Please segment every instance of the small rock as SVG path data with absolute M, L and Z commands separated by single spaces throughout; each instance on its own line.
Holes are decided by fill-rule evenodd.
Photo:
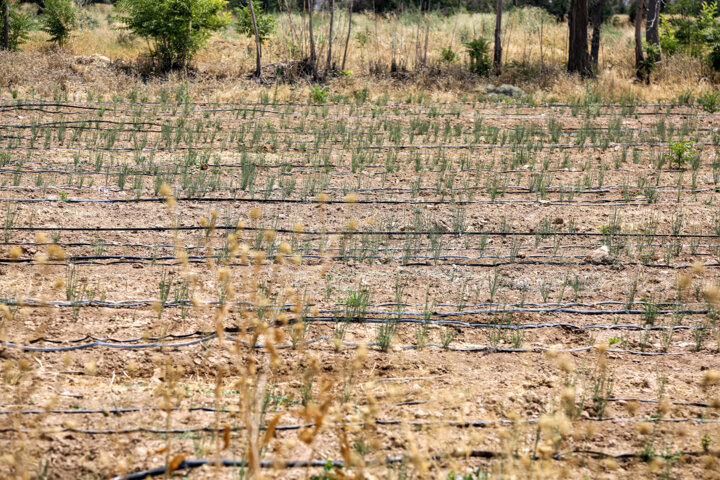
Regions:
M 585 259 L 586 261 L 596 263 L 610 263 L 611 259 L 609 253 L 609 248 L 604 245 L 592 251 Z
M 504 84 L 497 87 L 492 87 L 487 89 L 487 92 L 512 97 L 519 97 L 525 95 L 524 91 L 518 87 L 512 85 Z

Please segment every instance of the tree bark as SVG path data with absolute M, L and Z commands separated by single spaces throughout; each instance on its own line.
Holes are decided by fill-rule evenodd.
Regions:
M 310 48 L 310 61 L 312 72 L 313 78 L 317 78 L 317 58 L 314 37 L 313 26 L 314 0 L 308 0 L 309 18 L 309 26 Z
M 3 33 L 3 41 L 2 46 L 4 50 L 9 50 L 10 46 L 9 43 L 10 25 L 9 0 L 3 0 L 3 16 L 4 20 Z
M 334 14 L 335 4 L 335 0 L 331 0 L 330 15 L 329 35 L 328 40 L 328 47 L 326 67 L 326 71 L 329 72 L 332 70 L 332 54 L 333 34 Z
M 496 9 L 496 21 L 494 39 L 494 65 L 495 75 L 500 75 L 502 68 L 502 44 L 501 40 L 502 26 L 502 16 L 503 0 L 497 0 Z
M 262 54 L 261 47 L 261 43 L 254 10 L 253 4 L 253 0 L 248 0 L 250 10 L 254 33 L 256 46 L 256 67 L 255 76 L 259 78 L 261 77 L 261 58 Z
M 350 39 L 351 35 L 352 17 L 352 13 L 353 1 L 349 0 L 348 5 L 348 28 L 344 50 L 343 58 L 341 68 L 344 72 L 345 67 L 348 49 Z
M 661 60 L 659 29 L 660 17 L 659 19 L 660 11 L 660 0 L 647 0 L 646 27 L 646 41 L 658 47 L 658 53 L 655 59 L 656 62 Z
M 643 17 L 645 10 L 644 0 L 638 0 L 636 13 L 635 20 L 635 63 L 636 67 L 640 67 L 641 63 L 644 59 L 642 45 L 642 25 Z
M 578 73 L 584 76 L 588 76 L 592 74 L 590 58 L 588 51 L 588 0 L 572 0 L 569 18 L 569 44 L 568 71 L 572 73 Z
M 591 43 L 591 52 L 590 54 L 593 71 L 597 73 L 599 64 L 599 52 L 601 37 L 602 24 L 604 21 L 604 11 L 606 0 L 596 0 L 593 5 L 591 17 L 591 22 L 593 29 Z

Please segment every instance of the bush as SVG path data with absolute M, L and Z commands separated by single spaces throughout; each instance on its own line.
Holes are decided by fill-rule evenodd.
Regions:
M 205 44 L 213 32 L 225 28 L 230 22 L 229 14 L 225 12 L 226 0 L 121 0 L 118 4 L 119 20 L 125 24 L 123 28 L 147 39 L 151 46 L 151 55 L 160 61 L 160 65 L 163 70 L 186 67 L 196 54 Z
M 265 40 L 271 35 L 276 26 L 276 21 L 272 15 L 263 13 L 262 4 L 253 0 L 253 6 L 260 42 L 264 44 Z M 254 37 L 254 30 L 252 22 L 252 18 L 248 2 L 245 7 L 236 9 L 237 20 L 236 27 L 238 33 L 250 37 Z
M 441 47 L 441 61 L 445 63 L 453 63 L 458 62 L 459 58 L 458 54 L 449 47 Z
M 664 53 L 670 55 L 680 52 L 696 57 L 704 57 L 712 68 L 720 71 L 720 25 L 717 19 L 720 10 L 716 1 L 692 2 L 682 0 L 667 7 L 671 16 L 661 15 L 661 46 Z
M 77 10 L 72 0 L 45 0 L 42 9 L 42 22 L 43 30 L 50 35 L 50 42 L 56 43 L 59 48 L 63 48 L 72 31 L 77 28 Z
M 464 44 L 470 57 L 470 65 L 469 67 L 472 72 L 483 76 L 488 75 L 491 69 L 492 63 L 489 56 L 489 42 L 483 38 L 480 37 Z
M 38 27 L 33 14 L 23 12 L 16 6 L 10 3 L 9 16 L 9 23 L 10 27 L 9 36 L 9 49 L 13 51 L 17 51 L 21 45 L 29 39 L 29 33 Z M 0 25 L 4 24 L 4 20 L 3 10 L 0 10 Z M 0 0 L 0 6 L 3 2 Z

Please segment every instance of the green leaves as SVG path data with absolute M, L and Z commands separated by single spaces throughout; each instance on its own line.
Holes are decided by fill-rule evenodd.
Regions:
M 77 10 L 72 0 L 45 0 L 42 10 L 42 29 L 50 35 L 50 41 L 56 43 L 59 48 L 63 48 L 72 31 L 77 28 Z
M 253 5 L 260 42 L 264 44 L 267 39 L 273 32 L 276 26 L 276 20 L 272 15 L 263 13 L 262 4 L 253 0 Z M 254 31 L 251 14 L 249 4 L 244 7 L 235 10 L 237 16 L 236 27 L 238 33 L 250 37 L 254 37 Z
M 229 13 L 225 12 L 227 0 L 121 0 L 118 5 L 119 20 L 125 24 L 124 28 L 151 41 L 151 55 L 160 60 L 162 70 L 185 67 L 205 44 L 213 32 L 223 29 L 230 23 Z

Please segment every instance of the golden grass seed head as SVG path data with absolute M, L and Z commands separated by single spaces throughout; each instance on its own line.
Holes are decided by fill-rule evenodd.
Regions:
M 703 289 L 703 294 L 706 301 L 710 304 L 717 307 L 720 303 L 720 290 L 714 285 L 708 285 Z
M 158 192 L 161 196 L 167 198 L 171 196 L 172 194 L 172 190 L 170 186 L 166 183 L 162 183 L 162 184 L 159 189 Z
M 329 195 L 326 193 L 322 192 L 317 195 L 317 202 L 320 204 L 324 204 L 328 202 L 329 200 Z
M 272 242 L 275 240 L 276 236 L 276 232 L 273 230 L 268 229 L 263 232 L 263 240 L 266 242 Z
M 701 386 L 704 388 L 714 385 L 720 384 L 720 370 L 709 369 L 705 372 L 701 381 Z
M 668 399 L 667 398 L 663 398 L 660 402 L 658 406 L 658 410 L 664 415 L 667 415 L 670 411 L 671 405 Z
M 686 290 L 691 286 L 692 280 L 692 276 L 684 273 L 682 273 L 678 275 L 678 288 L 681 290 Z
M 289 255 L 292 251 L 291 245 L 287 242 L 281 242 L 279 246 L 278 245 L 278 249 L 282 254 L 286 255 Z
M 10 248 L 9 256 L 11 260 L 19 260 L 22 255 L 22 251 L 21 247 L 17 246 L 14 246 Z
M 346 229 L 350 232 L 354 232 L 358 230 L 359 225 L 358 221 L 354 219 L 350 219 L 347 223 Z
M 97 362 L 95 359 L 91 359 L 84 364 L 84 369 L 86 374 L 91 376 L 95 374 L 97 370 Z
M 357 200 L 357 195 L 355 192 L 351 192 L 347 194 L 344 199 L 346 203 L 356 203 L 358 199 Z
M 262 213 L 261 209 L 257 207 L 253 207 L 250 211 L 249 214 L 250 218 L 254 221 L 261 219 Z
M 639 433 L 642 435 L 648 435 L 653 431 L 653 427 L 652 423 L 648 422 L 642 422 L 637 425 L 638 434 Z
M 705 265 L 702 261 L 698 260 L 697 260 L 692 264 L 692 268 L 691 270 L 694 275 L 702 276 L 705 272 Z
M 631 416 L 634 416 L 637 412 L 640 406 L 639 402 L 635 401 L 629 401 L 625 406 L 625 407 Z

